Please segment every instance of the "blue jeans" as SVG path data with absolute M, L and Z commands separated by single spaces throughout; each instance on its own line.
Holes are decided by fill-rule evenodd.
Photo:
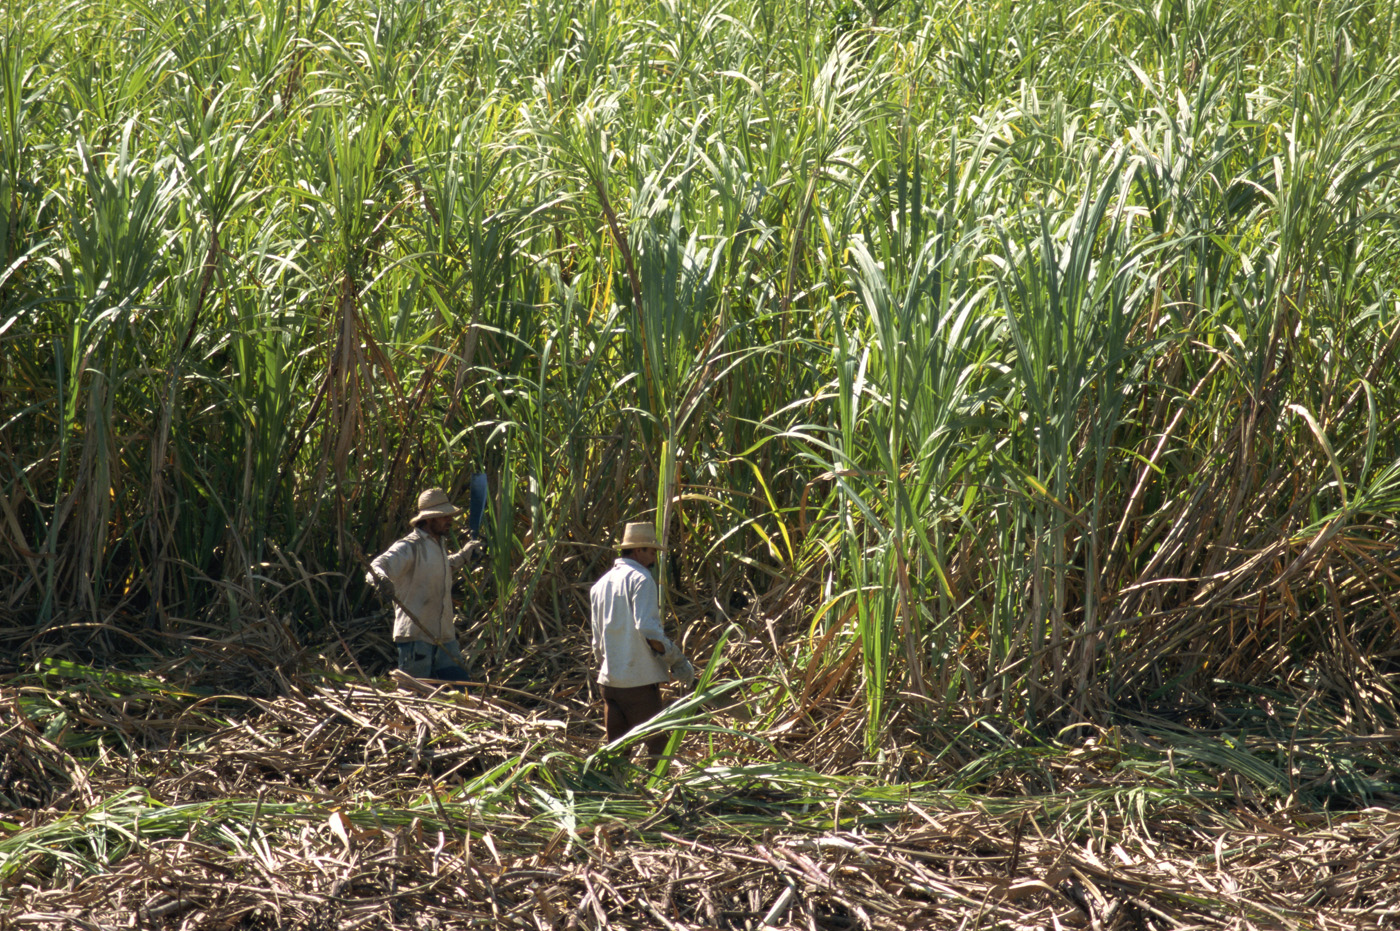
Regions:
M 398 668 L 413 677 L 465 681 L 470 677 L 464 667 L 465 661 L 458 643 L 450 641 L 440 646 L 427 642 L 411 641 L 397 643 L 398 653 Z

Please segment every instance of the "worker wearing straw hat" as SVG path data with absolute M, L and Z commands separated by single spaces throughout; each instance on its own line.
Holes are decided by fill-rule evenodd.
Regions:
M 419 494 L 417 512 L 410 522 L 413 530 L 373 560 L 365 579 L 396 604 L 392 636 L 398 648 L 398 667 L 414 677 L 465 681 L 468 677 L 453 623 L 454 613 L 452 594 L 453 572 L 463 564 L 479 542 L 474 540 L 456 552 L 449 552 L 445 541 L 455 518 L 462 512 L 441 488 L 430 488 Z
M 592 646 L 604 703 L 604 721 L 608 742 L 615 740 L 662 710 L 659 684 L 674 678 L 688 684 L 694 681 L 694 668 L 663 631 L 657 585 L 650 571 L 662 549 L 651 523 L 628 523 L 619 547 L 620 553 L 611 568 L 593 585 L 590 594 Z M 653 758 L 662 755 L 669 735 L 662 733 L 646 738 L 645 745 Z

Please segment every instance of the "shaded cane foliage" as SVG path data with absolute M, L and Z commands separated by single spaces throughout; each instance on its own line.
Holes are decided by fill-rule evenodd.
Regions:
M 883 746 L 895 697 L 911 696 L 931 719 L 999 713 L 1038 727 L 1207 702 L 1228 681 L 1321 697 L 1374 727 L 1392 726 L 1399 456 L 1396 431 L 1397 36 L 1394 10 L 1365 2 L 1253 9 L 1231 1 L 1108 4 L 554 2 L 408 3 L 98 1 L 17 6 L 0 34 L 0 609 L 15 648 L 103 656 L 289 616 L 299 638 L 333 637 L 368 614 L 358 560 L 395 536 L 417 490 L 436 483 L 461 496 L 477 471 L 491 476 L 490 553 L 465 592 L 472 656 L 493 669 L 583 625 L 586 592 L 623 520 L 653 515 L 676 551 L 662 574 L 688 644 L 707 650 L 732 622 L 766 640 L 770 715 L 858 688 L 866 747 Z

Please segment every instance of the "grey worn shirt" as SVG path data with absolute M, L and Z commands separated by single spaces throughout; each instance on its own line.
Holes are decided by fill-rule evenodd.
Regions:
M 401 605 L 396 604 L 392 636 L 395 642 L 423 641 L 454 642 L 456 634 L 453 624 L 454 612 L 451 593 L 453 571 L 465 562 L 466 550 L 450 554 L 440 541 L 421 529 L 416 528 L 372 561 L 373 570 L 393 584 L 396 598 L 410 610 L 420 623 L 416 625 Z M 367 580 L 374 584 L 373 577 L 367 576 Z

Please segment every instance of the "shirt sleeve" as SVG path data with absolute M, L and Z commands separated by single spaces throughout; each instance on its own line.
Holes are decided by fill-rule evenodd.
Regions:
M 590 643 L 593 657 L 595 664 L 601 664 L 604 660 L 603 637 L 601 609 L 595 600 L 591 599 L 590 612 Z
M 397 587 L 413 562 L 412 546 L 407 540 L 399 540 L 383 553 L 376 557 L 371 563 L 373 574 L 387 579 Z
M 636 586 L 633 592 L 633 603 L 634 621 L 639 632 L 647 639 L 660 641 L 664 644 L 669 642 L 664 632 L 659 610 L 658 589 L 655 580 L 649 577 L 638 577 Z

